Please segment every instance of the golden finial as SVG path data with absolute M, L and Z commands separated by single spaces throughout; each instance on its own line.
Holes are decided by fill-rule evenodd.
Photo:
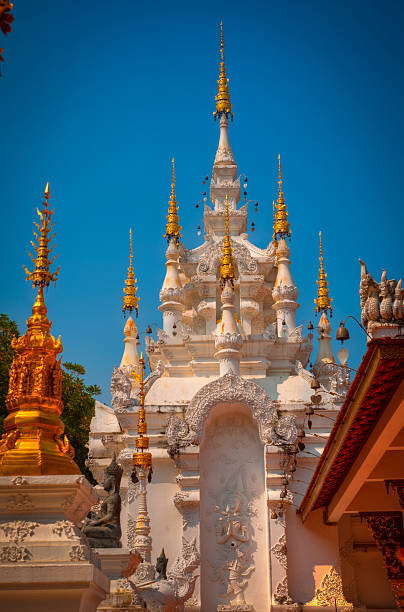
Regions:
M 225 223 L 225 234 L 222 247 L 222 251 L 223 255 L 220 259 L 220 266 L 219 270 L 220 280 L 220 286 L 223 288 L 227 282 L 230 282 L 231 286 L 234 287 L 234 281 L 236 278 L 235 268 L 231 243 L 229 232 L 229 221 L 228 198 L 228 194 L 226 194 Z
M 133 259 L 132 236 L 132 231 L 130 228 L 130 240 L 129 263 L 128 272 L 126 280 L 125 279 L 124 295 L 122 298 L 123 303 L 122 310 L 125 316 L 127 310 L 130 314 L 134 309 L 136 312 L 136 318 L 138 315 L 138 305 L 139 299 L 137 296 L 137 289 L 136 284 L 137 280 L 134 275 L 134 272 L 132 263 Z
M 275 237 L 290 237 L 291 233 L 290 226 L 287 220 L 288 214 L 284 199 L 282 188 L 282 176 L 280 156 L 278 154 L 279 176 L 278 180 L 279 186 L 277 203 L 277 207 L 275 215 L 274 232 Z
M 50 244 L 56 233 L 48 236 L 54 225 L 51 220 L 54 210 L 48 209 L 48 201 L 50 197 L 49 190 L 49 183 L 47 182 L 45 189 L 43 207 L 41 211 L 37 208 L 37 213 L 40 219 L 40 224 L 33 222 L 40 234 L 39 237 L 35 230 L 33 233 L 38 242 L 38 246 L 31 240 L 31 244 L 35 250 L 36 254 L 36 259 L 29 251 L 28 253 L 34 265 L 34 270 L 31 272 L 24 266 L 26 274 L 26 280 L 31 280 L 34 288 L 39 287 L 43 288 L 49 286 L 50 282 L 56 282 L 59 273 L 60 267 L 53 273 L 50 272 L 50 267 L 58 256 L 57 254 L 49 261 L 49 254 L 53 251 L 54 245 L 50 247 Z
M 329 309 L 331 317 L 332 315 L 332 310 L 331 303 L 333 300 L 329 297 L 328 290 L 328 283 L 326 279 L 327 275 L 324 270 L 323 259 L 322 235 L 320 230 L 319 235 L 319 246 L 320 254 L 319 259 L 320 263 L 319 272 L 319 279 L 316 281 L 318 286 L 318 292 L 317 297 L 314 301 L 316 305 L 315 308 L 315 312 L 318 313 L 321 311 L 327 315 Z
M 167 220 L 166 227 L 166 232 L 163 237 L 166 238 L 168 243 L 173 239 L 177 247 L 181 238 L 181 231 L 182 227 L 179 224 L 178 210 L 179 208 L 176 201 L 175 186 L 175 165 L 174 158 L 172 158 L 172 169 L 171 192 L 169 203 L 168 215 L 166 215 Z
M 147 428 L 145 410 L 144 370 L 145 362 L 142 352 L 139 360 L 140 368 L 140 374 L 133 374 L 140 387 L 139 398 L 139 407 L 137 431 L 138 434 L 136 438 L 136 451 L 133 456 L 133 468 L 135 472 L 137 467 L 151 470 L 152 460 L 152 456 L 150 452 L 146 452 L 149 446 L 149 439 L 147 435 Z
M 278 242 L 277 241 L 275 229 L 276 217 L 276 211 L 275 202 L 273 199 L 273 234 L 272 241 L 275 247 L 276 250 Z
M 228 85 L 228 80 L 226 76 L 223 51 L 224 47 L 223 30 L 223 25 L 221 21 L 220 27 L 221 29 L 221 40 L 220 51 L 221 57 L 219 78 L 217 82 L 218 84 L 218 93 L 215 97 L 216 103 L 216 110 L 214 113 L 215 120 L 223 115 L 230 115 L 233 119 L 232 107 L 230 99 L 230 95 Z

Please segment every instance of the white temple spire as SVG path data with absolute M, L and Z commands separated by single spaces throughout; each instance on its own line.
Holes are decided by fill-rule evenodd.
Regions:
M 216 352 L 215 357 L 220 361 L 220 376 L 230 372 L 239 374 L 239 364 L 241 357 L 242 337 L 239 331 L 235 316 L 234 295 L 234 282 L 236 279 L 236 272 L 231 242 L 229 232 L 229 221 L 228 198 L 226 193 L 225 202 L 225 235 L 222 248 L 222 256 L 220 260 L 219 274 L 222 291 L 221 296 L 221 316 L 217 324 L 215 343 Z
M 178 207 L 175 194 L 174 157 L 172 160 L 172 170 L 171 193 L 169 204 L 169 213 L 167 216 L 166 237 L 169 243 L 166 252 L 166 273 L 162 288 L 160 292 L 160 298 L 161 304 L 158 309 L 163 312 L 163 327 L 164 331 L 169 337 L 176 337 L 180 327 L 181 317 L 184 307 L 183 301 L 184 293 L 179 273 L 179 249 L 178 247 L 181 236 L 178 215 Z
M 291 236 L 290 226 L 287 220 L 288 215 L 282 188 L 282 174 L 281 169 L 280 156 L 278 156 L 279 170 L 279 190 L 275 215 L 274 232 L 274 242 L 279 237 L 276 253 L 278 266 L 278 270 L 276 279 L 272 294 L 274 301 L 273 308 L 276 312 L 277 320 L 277 336 L 287 338 L 296 327 L 296 311 L 299 306 L 296 301 L 298 296 L 298 291 L 293 280 L 290 269 L 290 251 L 285 238 Z
M 131 315 L 130 315 L 124 326 L 124 350 L 121 362 L 119 367 L 126 366 L 130 366 L 137 371 L 139 367 L 139 359 L 137 351 L 137 337 L 138 333 L 136 325 Z

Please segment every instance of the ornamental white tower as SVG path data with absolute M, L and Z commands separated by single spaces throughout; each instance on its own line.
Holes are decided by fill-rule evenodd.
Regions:
M 233 118 L 223 52 L 223 32 L 221 27 L 220 66 L 215 115 L 221 129 L 210 184 L 210 201 L 204 204 L 204 242 L 195 249 L 187 249 L 181 238 L 173 171 L 165 237 L 168 243 L 165 275 L 160 294 L 163 323 L 155 338 L 147 337 L 147 355 L 151 372 L 144 385 L 150 449 L 153 457 L 153 479 L 147 490 L 153 542 L 152 563 L 163 548 L 169 560 L 168 582 L 176 602 L 186 610 L 267 612 L 312 599 L 316 583 L 302 584 L 297 567 L 314 564 L 314 552 L 307 544 L 305 530 L 295 512 L 318 460 L 347 388 L 344 382 L 336 384 L 336 370 L 331 370 L 321 386 L 306 368 L 312 348 L 312 333 L 303 338 L 302 325 L 296 326 L 297 290 L 291 272 L 290 230 L 279 157 L 279 185 L 272 238 L 264 250 L 250 243 L 247 232 L 248 202 L 240 205 L 241 187 L 248 179 L 240 177 L 229 139 L 229 119 Z M 119 451 L 119 460 L 126 471 L 121 485 L 123 545 L 130 547 L 134 542 L 140 490 L 130 479 L 135 448 L 140 393 L 131 385 L 126 368 L 115 368 L 111 384 L 113 410 L 98 403 L 91 433 L 89 465 L 98 479 L 113 450 Z M 148 589 L 148 602 L 154 589 L 162 598 L 163 580 Z M 324 546 L 324 563 L 334 566 L 336 561 Z M 316 415 L 311 409 L 314 388 Z M 303 442 L 309 413 L 310 425 Z M 134 576 L 141 585 L 142 575 Z

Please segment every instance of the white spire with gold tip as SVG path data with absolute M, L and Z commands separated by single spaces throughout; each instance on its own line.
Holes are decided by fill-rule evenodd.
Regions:
M 229 234 L 228 207 L 228 197 L 226 193 L 225 203 L 226 203 L 225 217 L 226 221 L 226 231 L 222 249 L 223 255 L 220 260 L 219 273 L 219 281 L 222 289 L 221 298 L 221 316 L 217 324 L 215 342 L 215 346 L 216 352 L 214 356 L 220 361 L 220 376 L 230 372 L 239 374 L 239 365 L 241 357 L 242 337 L 239 331 L 235 315 L 235 307 L 234 282 L 236 278 L 236 274 L 233 256 L 233 251 Z
M 289 237 L 291 233 L 289 224 L 287 220 L 287 212 L 282 189 L 282 178 L 280 160 L 280 156 L 278 156 L 279 172 L 279 193 L 275 215 L 273 239 L 274 241 L 278 238 L 276 254 L 277 258 L 278 270 L 276 279 L 272 294 L 274 301 L 273 308 L 276 312 L 277 320 L 277 333 L 278 337 L 287 338 L 296 327 L 296 311 L 299 305 L 296 301 L 298 296 L 298 290 L 294 283 L 290 269 L 290 250 L 286 242 L 285 237 Z
M 126 314 L 127 310 L 129 313 L 129 317 L 124 326 L 124 341 L 125 347 L 120 366 L 130 367 L 137 373 L 139 369 L 139 359 L 137 351 L 137 341 L 138 331 L 135 322 L 132 317 L 132 311 L 135 310 L 138 315 L 138 299 L 137 295 L 136 279 L 134 275 L 133 266 L 132 230 L 130 230 L 129 268 L 126 281 L 125 282 L 122 311 Z
M 182 313 L 185 308 L 183 303 L 184 293 L 179 272 L 179 248 L 180 228 L 177 213 L 175 223 L 171 224 L 169 229 L 170 219 L 168 222 L 165 236 L 170 240 L 166 252 L 166 273 L 162 288 L 160 292 L 160 298 L 161 304 L 158 309 L 163 312 L 163 328 L 165 333 L 171 338 L 175 338 L 180 330 L 181 324 Z M 171 187 L 171 197 L 175 202 L 176 207 L 174 184 L 174 164 Z
M 331 343 L 331 325 L 327 316 L 329 310 L 332 316 L 332 310 L 331 303 L 333 299 L 329 297 L 328 288 L 328 283 L 326 279 L 327 275 L 324 269 L 323 254 L 322 237 L 321 230 L 319 233 L 319 259 L 320 263 L 319 272 L 319 280 L 317 280 L 318 289 L 318 293 L 317 297 L 314 301 L 316 305 L 315 309 L 316 313 L 322 312 L 318 326 L 319 338 L 319 348 L 315 364 L 323 362 L 328 363 L 335 363 L 335 359 L 332 352 Z

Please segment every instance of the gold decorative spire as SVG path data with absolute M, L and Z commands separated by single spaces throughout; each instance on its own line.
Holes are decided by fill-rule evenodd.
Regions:
M 279 186 L 277 203 L 277 207 L 275 215 L 274 233 L 275 237 L 291 237 L 291 232 L 289 223 L 287 219 L 288 218 L 288 214 L 284 199 L 282 188 L 282 175 L 281 166 L 280 155 L 278 155 L 279 173 Z
M 220 277 L 220 286 L 223 288 L 227 282 L 230 282 L 231 286 L 234 287 L 234 281 L 236 278 L 235 268 L 233 254 L 229 232 L 229 222 L 228 199 L 228 194 L 226 194 L 225 223 L 225 234 L 222 247 L 222 251 L 223 255 L 220 259 L 220 265 L 219 271 Z
M 275 229 L 276 217 L 276 211 L 275 202 L 273 199 L 273 234 L 272 241 L 275 247 L 276 250 L 278 242 L 277 241 Z
M 135 472 L 137 467 L 151 470 L 152 462 L 152 456 L 150 452 L 146 452 L 149 446 L 149 439 L 147 436 L 147 429 L 145 409 L 144 370 L 145 362 L 142 352 L 139 360 L 140 368 L 140 374 L 133 373 L 133 376 L 138 383 L 140 388 L 139 397 L 139 409 L 137 430 L 138 434 L 136 438 L 136 452 L 133 456 L 133 468 Z
M 167 244 L 173 239 L 177 247 L 181 238 L 181 230 L 182 228 L 179 224 L 178 210 L 179 208 L 176 201 L 175 186 L 175 165 L 174 158 L 172 158 L 172 170 L 171 193 L 169 204 L 168 215 L 166 215 L 167 220 L 166 229 L 166 233 L 164 234 L 164 238 L 167 238 Z
M 57 279 L 59 269 L 53 273 L 49 271 L 55 257 L 49 260 L 49 255 L 54 247 L 50 247 L 50 243 L 55 234 L 49 235 L 54 225 L 51 220 L 54 211 L 48 208 L 49 188 L 47 183 L 42 210 L 37 209 L 41 223 L 34 223 L 39 233 L 34 232 L 38 245 L 31 242 L 37 254 L 36 260 L 30 253 L 35 268 L 31 273 L 25 268 L 27 280 L 31 281 L 37 293 L 31 316 L 27 322 L 27 333 L 12 340 L 12 346 L 15 351 L 15 356 L 9 373 L 9 389 L 5 404 L 10 413 L 4 420 L 5 431 L 0 442 L 0 475 L 23 475 L 76 474 L 81 472 L 73 460 L 74 452 L 66 435 L 61 436 L 65 430 L 60 418 L 63 407 L 61 399 L 62 381 L 61 358 L 57 358 L 62 351 L 60 337 L 56 341 L 50 332 L 51 328 L 44 299 L 44 288 Z
M 223 25 L 221 21 L 220 27 L 221 29 L 221 40 L 220 51 L 221 57 L 219 78 L 217 82 L 218 84 L 218 93 L 215 97 L 216 103 L 216 111 L 213 113 L 215 118 L 219 118 L 223 115 L 230 115 L 233 119 L 232 107 L 230 99 L 230 96 L 224 61 L 224 55 L 223 51 L 224 47 L 223 30 Z
M 122 310 L 125 316 L 127 310 L 130 314 L 134 309 L 136 312 L 136 318 L 138 315 L 138 305 L 139 299 L 137 296 L 137 289 L 136 284 L 137 280 L 134 275 L 133 264 L 132 231 L 130 228 L 130 240 L 129 263 L 128 271 L 126 281 L 125 279 L 124 295 L 122 298 L 123 303 Z
M 319 235 L 319 246 L 320 254 L 319 259 L 320 263 L 319 272 L 319 279 L 316 281 L 318 286 L 318 290 L 317 297 L 314 301 L 316 305 L 315 308 L 315 312 L 318 313 L 321 311 L 327 315 L 328 310 L 330 311 L 330 315 L 332 315 L 332 310 L 331 303 L 333 300 L 329 297 L 328 288 L 328 283 L 326 279 L 327 275 L 324 270 L 323 259 L 322 235 L 320 230 Z
M 37 207 L 37 213 L 40 219 L 40 224 L 33 222 L 39 232 L 39 236 L 35 231 L 33 232 L 38 242 L 38 246 L 31 240 L 31 244 L 35 250 L 36 254 L 36 258 L 29 252 L 28 252 L 34 265 L 34 270 L 30 273 L 25 265 L 24 267 L 26 274 L 26 280 L 31 280 L 34 288 L 39 287 L 45 287 L 49 286 L 50 282 L 56 282 L 60 267 L 53 273 L 50 272 L 50 267 L 54 261 L 59 256 L 55 255 L 49 261 L 49 254 L 53 251 L 54 245 L 49 248 L 50 243 L 56 234 L 48 235 L 54 226 L 51 220 L 54 210 L 48 209 L 48 200 L 50 199 L 49 184 L 47 181 L 44 194 L 43 210 L 41 212 Z

